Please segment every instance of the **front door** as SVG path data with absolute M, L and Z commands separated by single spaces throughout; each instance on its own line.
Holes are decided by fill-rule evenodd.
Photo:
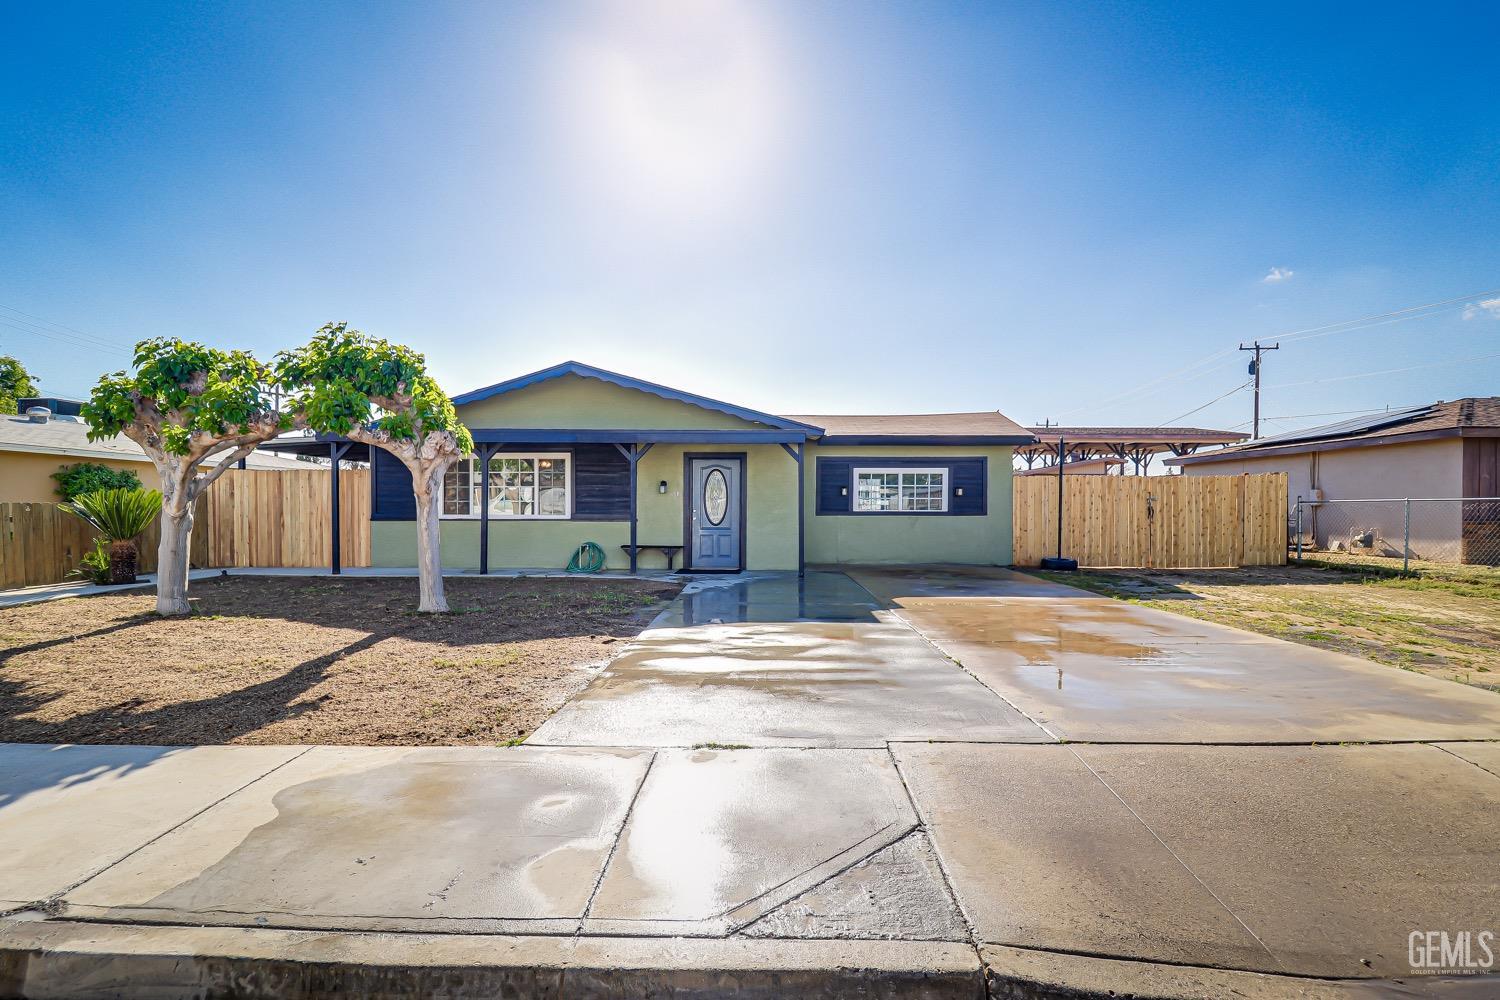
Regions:
M 738 570 L 742 568 L 741 553 L 743 517 L 741 486 L 744 460 L 737 457 L 690 459 L 691 490 L 689 508 L 689 549 L 688 568 L 696 570 Z

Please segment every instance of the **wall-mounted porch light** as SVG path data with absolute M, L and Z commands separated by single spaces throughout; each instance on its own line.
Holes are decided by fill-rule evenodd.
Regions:
M 668 484 L 666 480 L 659 481 L 658 490 L 659 494 L 666 494 L 668 491 Z

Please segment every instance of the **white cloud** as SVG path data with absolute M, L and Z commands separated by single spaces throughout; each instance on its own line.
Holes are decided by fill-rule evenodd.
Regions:
M 1277 267 L 1273 266 L 1267 274 L 1261 279 L 1263 283 L 1277 283 L 1285 281 L 1293 277 L 1294 272 L 1291 268 Z
M 1471 320 L 1482 315 L 1487 315 L 1493 318 L 1500 319 L 1500 298 L 1494 298 L 1467 304 L 1462 315 L 1465 320 Z

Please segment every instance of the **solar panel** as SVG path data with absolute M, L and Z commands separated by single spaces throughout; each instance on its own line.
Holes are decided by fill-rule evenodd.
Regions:
M 1279 444 L 1344 437 L 1402 423 L 1431 412 L 1435 408 L 1431 404 L 1422 406 L 1357 417 L 1317 427 L 1260 438 L 1252 443 L 1256 447 Z

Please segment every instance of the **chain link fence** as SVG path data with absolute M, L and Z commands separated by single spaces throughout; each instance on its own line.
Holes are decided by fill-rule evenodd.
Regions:
M 1474 498 L 1374 499 L 1313 501 L 1298 499 L 1293 509 L 1288 535 L 1295 558 L 1374 565 L 1405 570 L 1442 565 L 1500 566 L 1500 498 Z

